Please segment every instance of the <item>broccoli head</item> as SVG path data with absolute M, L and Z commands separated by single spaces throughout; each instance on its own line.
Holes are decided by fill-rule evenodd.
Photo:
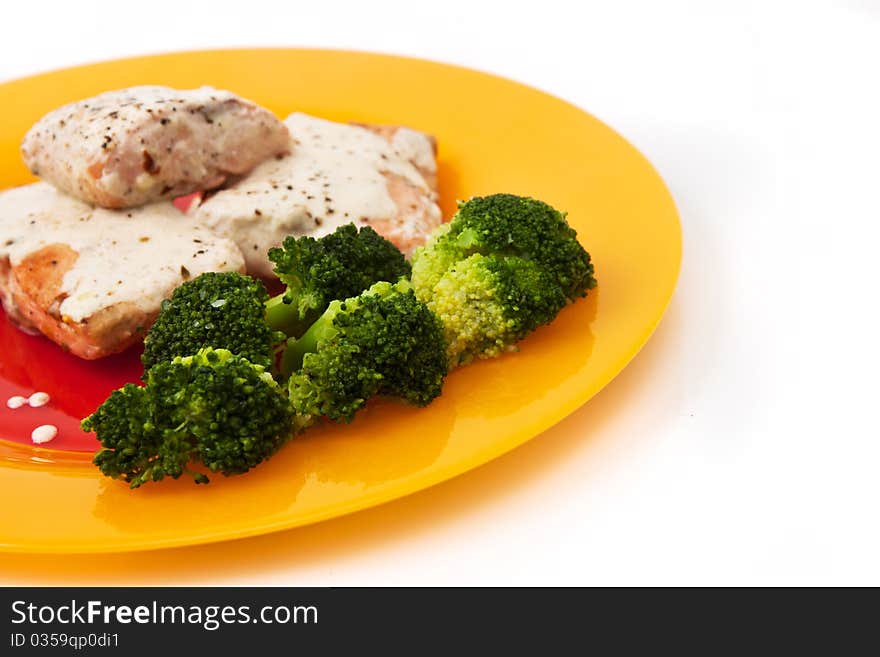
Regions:
M 148 482 L 190 473 L 198 483 L 208 482 L 207 476 L 188 470 L 189 463 L 200 462 L 211 471 L 229 475 L 243 473 L 270 457 L 291 435 L 293 423 L 292 410 L 283 390 L 265 369 L 227 350 L 206 348 L 192 355 L 157 364 L 149 371 L 144 389 L 130 384 L 112 394 L 95 413 L 82 422 L 83 430 L 95 432 L 103 448 L 94 459 L 104 475 L 125 480 L 134 488 Z
M 269 257 L 275 265 L 275 273 L 288 288 L 283 296 L 271 299 L 268 307 L 267 320 L 271 326 L 291 336 L 299 336 L 332 301 L 354 297 L 377 281 L 395 281 L 410 274 L 410 265 L 396 246 L 368 226 L 358 229 L 352 223 L 340 227 L 333 233 L 317 239 L 310 237 L 286 237 L 282 248 L 269 249 Z
M 543 324 L 549 323 L 567 303 L 567 298 L 551 276 L 533 261 L 515 257 L 475 254 L 458 263 L 443 276 L 436 285 L 428 306 L 439 318 L 447 330 L 448 356 L 451 363 L 463 364 L 476 357 L 489 358 L 511 349 L 514 344 Z
M 590 257 L 577 240 L 576 231 L 568 225 L 563 214 L 544 202 L 535 199 L 507 194 L 496 194 L 483 197 L 476 197 L 460 204 L 451 222 L 438 229 L 427 244 L 416 251 L 413 260 L 413 281 L 417 286 L 417 294 L 428 293 L 453 264 L 475 254 L 509 256 L 533 260 L 554 278 L 567 297 L 572 300 L 583 295 L 596 284 Z
M 165 476 L 166 471 L 176 472 L 184 467 L 175 456 L 165 453 L 160 454 L 161 434 L 153 424 L 154 413 L 151 396 L 145 388 L 130 383 L 112 393 L 94 413 L 81 422 L 83 431 L 96 433 L 103 448 L 95 455 L 94 462 L 105 476 L 124 479 L 134 488 L 147 481 L 158 480 Z
M 184 283 L 175 290 L 171 298 L 164 301 L 156 321 L 146 336 L 142 361 L 147 372 L 157 363 L 170 361 L 179 356 L 189 356 L 206 347 L 223 348 L 265 368 L 271 367 L 274 362 L 274 347 L 285 340 L 285 335 L 269 327 L 265 322 L 266 304 L 269 296 L 262 283 L 250 277 L 233 272 L 220 273 L 205 273 L 190 281 Z
M 493 357 L 506 350 L 538 327 L 551 321 L 566 304 L 584 295 L 596 285 L 590 256 L 577 240 L 575 231 L 567 223 L 563 214 L 541 201 L 507 194 L 498 194 L 462 202 L 451 222 L 436 230 L 427 244 L 417 250 L 413 258 L 412 284 L 418 297 L 439 317 L 444 326 L 450 365 L 454 367 L 478 358 Z
M 350 421 L 367 400 L 376 395 L 397 397 L 417 406 L 425 406 L 440 394 L 448 368 L 442 326 L 436 316 L 416 298 L 407 280 L 394 283 L 378 282 L 358 297 L 332 302 L 328 308 L 300 339 L 290 343 L 284 357 L 286 368 L 293 371 L 288 384 L 290 400 L 300 423 L 307 424 L 322 416 L 335 420 Z

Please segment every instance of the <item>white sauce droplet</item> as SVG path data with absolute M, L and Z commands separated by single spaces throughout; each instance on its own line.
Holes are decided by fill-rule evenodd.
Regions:
M 43 444 L 51 441 L 58 435 L 58 430 L 56 426 L 52 425 L 41 425 L 33 430 L 31 436 L 33 443 L 38 444 Z
M 8 399 L 6 403 L 7 407 L 11 409 L 16 409 L 20 408 L 25 405 L 28 401 L 25 397 L 21 396 L 13 396 Z
M 50 397 L 47 393 L 43 392 L 35 392 L 27 399 L 27 403 L 34 408 L 41 407 L 45 405 L 50 401 Z

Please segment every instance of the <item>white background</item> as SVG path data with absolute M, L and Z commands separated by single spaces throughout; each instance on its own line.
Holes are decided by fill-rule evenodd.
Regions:
M 686 248 L 679 287 L 665 320 L 637 360 L 599 396 L 560 425 L 511 454 L 454 481 L 386 506 L 316 526 L 236 543 L 139 555 L 87 558 L 0 558 L 0 580 L 7 582 L 93 582 L 335 585 L 422 584 L 880 584 L 880 432 L 878 428 L 878 252 L 880 248 L 880 0 L 780 2 L 474 2 L 284 2 L 194 3 L 154 1 L 146 3 L 8 3 L 0 29 L 0 80 L 97 59 L 167 50 L 244 45 L 323 46 L 399 53 L 458 63 L 508 76 L 563 96 L 623 132 L 656 165 L 677 198 Z

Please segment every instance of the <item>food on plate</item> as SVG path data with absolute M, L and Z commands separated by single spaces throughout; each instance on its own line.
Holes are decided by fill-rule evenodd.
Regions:
M 146 337 L 142 361 L 146 372 L 160 362 L 172 361 L 176 356 L 188 356 L 206 347 L 223 348 L 267 369 L 272 368 L 274 361 L 275 345 L 284 341 L 287 336 L 270 328 L 265 321 L 266 309 L 265 305 L 270 296 L 261 282 L 245 275 L 233 272 L 218 273 L 206 273 L 183 284 L 174 291 L 170 299 L 163 302 L 160 313 Z
M 287 236 L 323 236 L 346 224 L 370 225 L 407 253 L 420 243 L 441 223 L 441 212 L 437 204 L 435 146 L 431 137 L 404 127 L 374 127 L 337 123 L 295 112 L 285 122 L 291 133 L 291 152 L 287 157 L 265 161 L 239 181 L 193 205 L 188 212 L 198 221 L 240 244 L 250 275 L 271 277 L 273 267 L 268 255 L 269 248 L 280 246 Z
M 596 286 L 592 261 L 561 213 L 539 200 L 499 193 L 461 203 L 450 224 L 437 228 L 426 245 L 416 251 L 411 274 L 399 251 L 367 227 L 343 226 L 321 239 L 291 237 L 270 255 L 288 289 L 272 299 L 257 280 L 237 274 L 205 274 L 182 285 L 167 304 L 146 339 L 144 389 L 130 384 L 115 392 L 82 426 L 96 433 L 103 447 L 94 460 L 105 475 L 126 480 L 133 486 L 189 472 L 201 483 L 206 477 L 189 470 L 187 463 L 200 462 L 216 473 L 240 474 L 269 457 L 283 442 L 324 419 L 347 423 L 375 396 L 388 396 L 416 406 L 425 406 L 440 395 L 450 367 L 513 350 L 517 341 L 555 318 L 561 309 Z
M 288 385 L 290 399 L 300 427 L 307 427 L 323 416 L 333 420 L 350 421 L 369 399 L 377 395 L 396 397 L 416 406 L 424 406 L 440 395 L 448 369 L 442 325 L 431 311 L 416 298 L 408 281 L 403 279 L 396 283 L 378 282 L 357 297 L 334 301 L 300 339 L 290 343 L 284 355 L 282 374 L 292 370 Z
M 189 356 L 158 364 L 149 371 L 145 387 L 129 384 L 113 393 L 96 412 L 83 421 L 84 429 L 95 432 L 103 447 L 94 458 L 103 475 L 126 480 L 133 489 L 147 482 L 191 474 L 197 483 L 207 483 L 208 476 L 191 468 L 198 462 L 210 471 L 228 475 L 244 473 L 270 456 L 290 437 L 293 417 L 289 402 L 282 389 L 265 369 L 227 351 L 208 348 Z
M 406 250 L 422 242 L 441 219 L 437 204 L 435 146 L 433 138 L 405 127 L 340 124 L 297 113 L 288 118 L 287 125 L 262 108 L 231 93 L 206 87 L 190 90 L 143 86 L 109 92 L 64 106 L 43 117 L 27 134 L 21 148 L 26 164 L 46 182 L 0 193 L 0 294 L 8 315 L 24 330 L 39 331 L 81 358 L 94 359 L 121 351 L 142 338 L 158 312 L 158 304 L 180 284 L 205 272 L 247 271 L 261 277 L 281 276 L 288 289 L 285 297 L 269 300 L 268 323 L 291 337 L 300 335 L 334 299 L 355 296 L 377 280 L 394 280 L 410 273 L 407 259 L 372 227 Z M 147 365 L 180 349 L 162 339 L 147 348 Z M 166 199 L 194 193 L 185 222 Z M 309 238 L 334 235 L 328 243 Z M 227 188 L 210 195 L 212 189 L 228 182 Z M 375 270 L 364 270 L 367 259 Z
M 145 337 L 143 386 L 127 383 L 82 421 L 83 430 L 95 433 L 102 447 L 93 460 L 105 475 L 127 481 L 132 487 L 189 473 L 198 484 L 209 481 L 205 473 L 242 474 L 268 458 L 289 439 L 323 420 L 348 423 L 373 397 L 388 396 L 421 407 L 439 397 L 449 369 L 516 349 L 516 343 L 596 286 L 591 259 L 561 212 L 536 199 L 501 193 L 461 202 L 451 222 L 443 226 L 437 200 L 436 144 L 430 136 L 404 127 L 337 123 L 295 112 L 283 123 L 263 109 L 228 92 L 207 88 L 183 92 L 163 87 L 134 87 L 68 105 L 44 117 L 26 136 L 21 150 L 28 165 L 47 181 L 0 193 L 0 294 L 9 315 L 26 328 L 37 329 L 79 357 L 91 359 L 117 352 Z M 276 278 L 286 289 L 272 297 L 260 278 Z M 34 442 L 51 441 L 50 428 L 42 427 Z M 36 392 L 31 405 L 44 402 Z
M 367 225 L 358 229 L 354 224 L 347 224 L 320 238 L 287 236 L 283 243 L 283 248 L 272 248 L 267 255 L 274 264 L 274 273 L 286 287 L 284 294 L 268 303 L 267 322 L 290 336 L 299 336 L 333 300 L 354 297 L 374 283 L 381 281 L 394 281 L 410 275 L 411 269 L 409 262 L 395 245 Z
M 396 280 L 409 274 L 409 265 L 398 249 L 367 226 L 359 230 L 352 225 L 346 225 L 329 235 L 316 239 L 308 237 L 286 239 L 284 247 L 273 252 L 278 274 L 288 286 L 285 292 L 270 298 L 261 281 L 237 273 L 207 273 L 183 284 L 175 290 L 170 300 L 163 302 L 159 316 L 146 337 L 142 361 L 147 371 L 156 363 L 191 354 L 204 347 L 225 348 L 269 369 L 273 368 L 275 351 L 290 337 L 299 337 L 333 299 L 354 296 L 374 283 L 383 280 Z
M 240 250 L 232 241 L 218 236 L 187 218 L 168 201 L 123 211 L 97 208 L 64 194 L 43 182 L 0 192 L 0 292 L 8 315 L 26 328 L 38 330 L 70 352 L 84 359 L 95 359 L 123 350 L 141 339 L 158 312 L 162 301 L 181 283 L 208 271 L 243 271 L 244 263 Z
M 416 251 L 413 257 L 412 281 L 416 294 L 441 320 L 445 329 L 450 364 L 454 367 L 478 358 L 493 357 L 514 347 L 515 343 L 540 326 L 553 320 L 562 308 L 595 287 L 594 268 L 590 256 L 577 240 L 576 234 L 559 211 L 538 200 L 506 194 L 472 198 L 460 205 L 451 222 L 436 230 L 428 243 Z
M 131 207 L 217 187 L 230 176 L 244 174 L 266 159 L 288 152 L 289 142 L 287 127 L 269 111 L 230 92 L 206 87 L 188 90 L 180 90 L 159 86 L 139 86 L 105 93 L 66 105 L 49 113 L 34 125 L 24 138 L 21 149 L 24 160 L 33 173 L 79 199 L 108 208 Z

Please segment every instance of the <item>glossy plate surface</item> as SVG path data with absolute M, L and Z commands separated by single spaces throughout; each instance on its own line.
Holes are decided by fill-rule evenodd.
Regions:
M 450 217 L 457 199 L 501 191 L 538 197 L 565 211 L 595 260 L 599 288 L 521 344 L 522 351 L 453 372 L 442 397 L 426 409 L 413 409 L 386 400 L 372 405 L 351 425 L 319 427 L 294 441 L 270 461 L 244 477 L 215 477 L 207 487 L 175 480 L 130 491 L 126 485 L 101 478 L 84 452 L 40 449 L 0 439 L 0 550 L 24 552 L 86 552 L 121 551 L 193 544 L 253 535 L 315 522 L 404 496 L 469 470 L 523 443 L 566 416 L 607 384 L 647 341 L 667 306 L 677 279 L 681 253 L 680 226 L 671 196 L 652 166 L 618 134 L 580 109 L 531 88 L 482 73 L 426 61 L 362 53 L 310 50 L 238 50 L 173 54 L 109 62 L 55 72 L 0 85 L 0 188 L 32 181 L 18 154 L 18 144 L 29 126 L 52 107 L 104 91 L 137 84 L 162 84 L 185 88 L 207 84 L 231 90 L 259 102 L 283 117 L 296 110 L 332 119 L 408 125 L 438 137 L 442 209 Z M 42 338 L 23 336 L 0 319 L 0 392 L 50 391 L 54 399 L 49 408 L 13 412 L 0 405 L 0 437 L 19 437 L 41 417 L 72 427 L 95 395 L 139 374 L 134 353 L 90 365 L 74 360 Z M 52 446 L 72 448 L 81 443 L 63 433 Z

